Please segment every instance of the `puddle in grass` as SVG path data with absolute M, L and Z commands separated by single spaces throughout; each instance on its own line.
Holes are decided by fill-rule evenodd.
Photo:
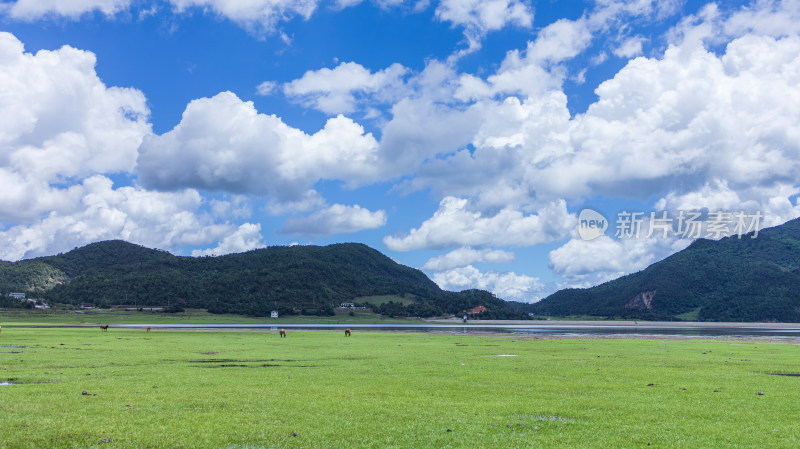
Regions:
M 16 378 L 9 378 L 5 381 L 0 382 L 0 386 L 20 385 L 25 384 L 49 384 L 60 383 L 57 381 L 44 381 L 22 382 Z
M 283 366 L 292 367 L 300 367 L 304 368 L 313 367 L 317 367 L 314 365 L 284 365 L 276 363 L 263 363 L 266 362 L 285 362 L 292 363 L 299 362 L 299 360 L 273 359 L 246 360 L 238 359 L 200 359 L 198 360 L 190 360 L 189 363 L 199 363 L 198 367 L 209 368 L 225 368 L 236 367 L 249 368 L 272 367 L 279 367 Z
M 248 360 L 238 359 L 201 359 L 197 360 L 190 360 L 189 363 L 248 363 L 271 362 L 297 362 L 297 360 L 271 359 Z
M 0 347 L 5 348 L 28 348 L 28 346 L 18 345 L 0 345 Z

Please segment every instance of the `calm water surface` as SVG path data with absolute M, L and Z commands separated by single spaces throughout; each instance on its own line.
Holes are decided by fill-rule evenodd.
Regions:
M 633 325 L 555 325 L 527 324 L 523 325 L 483 324 L 283 324 L 279 325 L 269 324 L 118 324 L 111 327 L 128 328 L 142 328 L 148 326 L 154 328 L 209 330 L 272 330 L 276 331 L 280 328 L 296 330 L 341 330 L 346 329 L 372 331 L 455 333 L 473 334 L 478 333 L 491 333 L 554 336 L 684 336 L 707 337 L 761 337 L 795 339 L 800 340 L 800 328 L 729 327 L 711 326 L 663 326 Z

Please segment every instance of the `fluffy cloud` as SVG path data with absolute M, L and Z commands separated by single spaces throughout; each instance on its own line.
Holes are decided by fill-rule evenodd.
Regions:
M 778 37 L 800 33 L 800 3 L 796 0 L 760 0 L 753 5 L 735 11 L 719 23 L 722 28 L 724 36 L 739 36 L 752 33 Z
M 484 80 L 469 74 L 462 75 L 458 89 L 455 93 L 455 97 L 463 101 L 491 98 L 499 94 L 520 94 L 530 97 L 538 97 L 560 88 L 566 76 L 566 70 L 559 64 L 576 56 L 590 46 L 593 36 L 591 22 L 584 18 L 576 20 L 561 19 L 543 28 L 538 34 L 536 40 L 529 41 L 524 51 L 516 50 L 509 51 L 497 71 Z
M 692 241 L 687 239 L 672 239 L 650 238 L 617 240 L 605 236 L 589 241 L 573 239 L 549 253 L 550 268 L 564 280 L 563 287 L 586 287 L 608 281 L 629 273 L 641 270 L 653 263 L 687 247 Z
M 497 185 L 503 185 L 482 196 L 481 202 L 490 197 L 498 204 L 508 196 L 528 196 L 531 192 L 528 185 L 519 183 L 519 178 L 527 168 L 518 164 L 520 158 L 532 157 L 538 161 L 552 156 L 532 151 L 530 144 L 543 144 L 548 152 L 563 153 L 567 146 L 564 128 L 571 126 L 566 95 L 559 89 L 567 75 L 561 63 L 581 53 L 591 44 L 593 24 L 586 19 L 560 20 L 542 29 L 524 51 L 509 51 L 496 72 L 484 79 L 471 74 L 457 74 L 452 62 L 429 61 L 424 71 L 407 82 L 414 90 L 413 94 L 396 103 L 391 110 L 392 118 L 383 129 L 381 152 L 384 160 L 400 174 L 416 173 L 415 177 L 404 184 L 403 188 L 411 190 L 438 187 L 443 195 L 472 195 Z M 496 192 L 509 187 L 517 192 Z M 494 171 L 487 176 L 486 170 Z
M 329 119 L 323 129 L 312 135 L 286 125 L 278 116 L 259 114 L 251 102 L 244 102 L 231 92 L 223 92 L 214 97 L 194 100 L 188 105 L 179 124 L 172 130 L 160 136 L 154 135 L 148 136 L 141 145 L 138 161 L 138 170 L 142 183 L 149 188 L 170 190 L 191 187 L 210 190 L 271 195 L 282 201 L 298 201 L 313 184 L 321 179 L 336 179 L 355 184 L 373 179 L 378 172 L 376 160 L 377 143 L 371 134 L 365 134 L 361 126 L 342 116 Z
M 501 101 L 485 99 L 471 105 L 470 110 L 481 111 L 470 140 L 473 147 L 431 160 L 421 168 L 417 177 L 405 185 L 415 188 L 433 187 L 444 194 L 479 195 L 478 204 L 490 204 L 493 197 L 510 204 L 598 195 L 613 197 L 664 198 L 673 204 L 686 203 L 676 198 L 702 197 L 707 185 L 725 186 L 726 198 L 740 197 L 739 207 L 783 210 L 782 221 L 798 216 L 794 206 L 786 207 L 793 194 L 788 189 L 800 175 L 800 90 L 800 38 L 745 35 L 730 42 L 721 56 L 691 44 L 669 47 L 661 58 L 636 58 L 596 90 L 599 99 L 585 113 L 570 117 L 566 96 L 560 91 L 533 93 L 521 100 L 510 96 Z M 787 194 L 780 208 L 768 206 L 779 199 L 774 193 Z M 493 93 L 497 82 L 487 83 Z
M 717 3 L 710 3 L 701 8 L 697 14 L 684 17 L 679 24 L 669 31 L 668 36 L 672 45 L 684 45 L 699 46 L 706 44 L 716 45 L 725 43 L 733 39 L 747 35 L 755 35 L 770 36 L 776 38 L 799 34 L 800 30 L 800 3 L 796 0 L 759 0 L 735 10 L 721 10 Z
M 655 203 L 655 208 L 659 210 L 682 211 L 702 210 L 752 214 L 758 213 L 762 216 L 761 227 L 769 227 L 779 225 L 792 218 L 800 216 L 800 203 L 797 198 L 800 193 L 800 187 L 791 183 L 778 183 L 768 186 L 751 186 L 747 188 L 733 189 L 724 181 L 718 180 L 714 182 L 709 182 L 697 190 L 682 194 L 670 193 Z
M 87 13 L 94 12 L 100 12 L 107 16 L 112 16 L 118 12 L 128 8 L 131 0 L 17 0 L 9 4 L 0 5 L 0 12 L 6 12 L 9 17 L 19 20 L 33 21 L 48 16 L 61 16 L 76 19 Z
M 270 199 L 266 206 L 267 212 L 271 215 L 283 215 L 296 212 L 297 213 L 308 212 L 312 210 L 324 207 L 326 204 L 325 199 L 317 191 L 310 189 L 304 193 L 301 197 L 295 200 L 287 201 L 283 201 L 276 199 Z
M 209 203 L 213 217 L 226 219 L 231 218 L 249 218 L 252 214 L 251 208 L 246 196 L 241 195 L 237 195 L 230 199 L 212 199 Z
M 255 33 L 269 33 L 274 31 L 279 22 L 298 16 L 307 20 L 316 9 L 319 0 L 168 0 L 179 14 L 191 8 L 200 8 L 211 11 L 236 23 Z
M 439 20 L 446 21 L 465 28 L 465 34 L 472 49 L 479 44 L 479 39 L 489 32 L 501 29 L 507 25 L 511 24 L 527 28 L 531 26 L 533 19 L 533 12 L 527 4 L 518 0 L 442 0 L 434 11 Z
M 393 177 L 417 173 L 424 161 L 432 160 L 438 154 L 447 154 L 457 150 L 468 144 L 475 127 L 480 124 L 480 115 L 478 110 L 473 108 L 457 111 L 423 98 L 417 99 L 404 99 L 393 106 L 392 111 L 394 118 L 384 128 L 380 148 L 383 165 L 390 168 L 386 175 Z
M 264 81 L 257 86 L 256 89 L 257 94 L 263 96 L 269 96 L 274 92 L 277 87 L 277 82 L 273 81 Z
M 373 73 L 359 64 L 352 62 L 342 63 L 333 69 L 324 68 L 316 71 L 308 71 L 300 78 L 285 84 L 282 89 L 286 95 L 308 107 L 316 109 L 328 114 L 349 113 L 357 109 L 357 103 L 369 102 L 371 106 L 396 100 L 405 89 L 403 78 L 409 70 L 399 64 L 393 64 L 387 68 Z
M 246 223 L 241 225 L 231 234 L 225 236 L 216 247 L 204 250 L 196 250 L 192 251 L 192 256 L 196 257 L 205 256 L 216 256 L 234 253 L 239 253 L 259 248 L 264 247 L 263 238 L 261 234 L 261 224 L 256 224 Z
M 471 196 L 476 207 L 481 209 L 530 205 L 532 200 L 541 204 L 574 194 L 574 186 L 566 182 L 550 190 L 541 189 L 549 179 L 543 178 L 542 170 L 569 152 L 568 139 L 571 124 L 566 104 L 567 98 L 563 93 L 554 92 L 549 95 L 539 98 L 530 98 L 522 102 L 515 97 L 509 97 L 501 102 L 483 102 L 473 108 L 479 120 L 470 130 L 472 148 L 467 147 L 444 157 L 432 158 L 422 166 L 417 177 L 405 184 L 409 188 L 430 188 L 443 195 Z M 558 184 L 564 177 L 555 177 L 551 180 Z
M 800 117 L 800 92 L 797 75 L 800 64 L 800 39 L 794 37 L 777 40 L 769 37 L 746 36 L 729 43 L 725 54 L 719 57 L 702 49 L 669 48 L 662 60 L 639 58 L 632 61 L 611 80 L 604 82 L 597 90 L 599 99 L 577 122 L 571 136 L 575 151 L 568 157 L 562 158 L 548 168 L 549 178 L 566 175 L 566 181 L 587 191 L 612 193 L 635 188 L 641 195 L 665 194 L 677 184 L 689 191 L 702 188 L 706 183 L 722 183 L 736 191 L 788 181 L 799 176 L 800 132 L 795 125 Z
M 24 52 L 23 44 L 12 34 L 0 32 L 0 174 L 0 221 L 36 219 L 44 211 L 62 211 L 65 203 L 76 194 L 68 189 L 53 189 L 50 184 L 58 184 L 72 178 L 81 178 L 99 173 L 131 172 L 135 166 L 138 146 L 150 131 L 149 114 L 144 95 L 139 90 L 105 86 L 95 72 L 95 54 L 66 46 L 54 51 L 41 50 L 34 55 Z
M 400 237 L 388 236 L 383 239 L 384 244 L 392 251 L 407 251 L 423 249 L 440 249 L 466 245 L 476 246 L 491 245 L 503 245 L 526 246 L 555 241 L 566 237 L 575 225 L 575 217 L 567 212 L 566 205 L 563 201 L 552 203 L 538 210 L 538 214 L 526 215 L 515 209 L 502 209 L 493 216 L 485 216 L 479 211 L 471 210 L 467 200 L 453 197 L 446 197 L 441 202 L 437 211 L 418 228 L 411 230 L 408 235 Z
M 180 189 L 173 193 L 154 192 L 131 186 L 114 189 L 107 173 L 133 174 L 139 147 L 151 130 L 148 120 L 149 114 L 144 95 L 139 90 L 106 86 L 95 72 L 95 54 L 66 46 L 54 51 L 41 50 L 35 54 L 25 53 L 22 43 L 9 33 L 0 33 L 0 223 L 10 223 L 0 227 L 0 258 L 10 260 L 56 253 L 99 240 L 122 239 L 152 247 L 176 249 L 186 245 L 206 245 L 232 232 L 233 226 L 203 212 L 205 202 L 197 191 Z M 217 213 L 247 213 L 239 198 L 231 202 L 214 202 L 210 208 Z
M 472 75 L 467 74 L 462 76 L 460 89 L 455 96 L 460 99 L 471 99 L 490 98 L 499 94 L 521 94 L 528 97 L 550 95 L 553 90 L 559 90 L 567 76 L 567 70 L 564 64 L 588 49 L 599 36 L 606 35 L 613 26 L 628 17 L 643 17 L 669 15 L 677 10 L 669 5 L 672 1 L 645 1 L 630 2 L 599 1 L 595 9 L 574 20 L 560 19 L 542 28 L 537 34 L 536 39 L 529 41 L 525 49 L 509 51 L 497 71 L 484 81 Z M 619 34 L 616 38 L 623 43 L 613 51 L 620 57 L 630 57 L 640 53 L 644 38 L 640 36 L 630 36 L 626 35 L 627 25 L 616 30 Z M 595 58 L 604 58 L 601 54 Z
M 198 211 L 203 202 L 198 192 L 191 190 L 172 193 L 151 192 L 133 187 L 112 188 L 112 182 L 104 176 L 95 175 L 74 186 L 73 203 L 69 205 L 70 213 L 50 212 L 42 221 L 29 225 L 17 225 L 0 232 L 0 260 L 13 260 L 57 253 L 100 240 L 120 239 L 150 247 L 165 249 L 174 249 L 182 246 L 207 244 L 231 232 L 231 225 L 215 223 Z
M 501 250 L 493 250 L 489 248 L 481 249 L 474 249 L 470 247 L 462 247 L 446 254 L 429 259 L 422 268 L 423 270 L 440 271 L 449 270 L 453 268 L 462 267 L 476 263 L 510 263 L 514 261 L 515 257 L 514 253 Z
M 641 36 L 635 36 L 627 39 L 620 44 L 617 48 L 613 50 L 614 55 L 624 58 L 631 58 L 640 55 L 642 52 L 642 48 L 644 40 Z
M 545 287 L 537 278 L 511 272 L 501 273 L 493 271 L 483 272 L 470 265 L 464 267 L 442 272 L 435 273 L 433 279 L 442 289 L 456 291 L 468 289 L 481 289 L 490 291 L 500 298 L 507 300 L 512 300 L 524 302 L 534 302 L 542 297 Z
M 381 210 L 373 212 L 358 205 L 350 206 L 335 204 L 304 217 L 287 219 L 283 227 L 279 232 L 286 234 L 297 234 L 315 236 L 352 233 L 367 229 L 374 229 L 384 226 L 387 218 L 385 211 Z

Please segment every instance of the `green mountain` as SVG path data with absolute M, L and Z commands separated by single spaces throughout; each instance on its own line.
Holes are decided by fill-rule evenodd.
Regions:
M 394 296 L 399 301 L 375 306 L 379 311 L 394 315 L 428 316 L 455 313 L 480 305 L 490 308 L 484 316 L 500 318 L 518 316 L 505 302 L 484 291 L 474 290 L 457 293 L 443 291 L 421 271 L 398 264 L 383 254 L 363 244 L 337 244 L 324 247 L 314 246 L 273 247 L 216 257 L 179 257 L 163 251 L 150 249 L 122 241 L 107 241 L 88 245 L 63 254 L 10 263 L 0 261 L 0 292 L 25 292 L 30 297 L 41 297 L 52 303 L 110 305 L 164 306 L 175 310 L 181 308 L 200 308 L 219 313 L 234 313 L 263 316 L 276 309 L 283 313 L 330 314 L 342 302 L 367 302 L 371 296 Z
M 739 239 L 735 236 L 715 241 L 699 239 L 685 249 L 643 270 L 591 288 L 562 290 L 525 309 L 536 314 L 558 316 L 586 315 L 659 320 L 695 319 L 704 321 L 777 322 L 800 322 L 800 219 L 796 219 L 779 226 L 761 230 L 755 239 L 750 233 Z

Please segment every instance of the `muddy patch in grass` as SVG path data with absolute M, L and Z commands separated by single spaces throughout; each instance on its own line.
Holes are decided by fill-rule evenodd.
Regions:
M 254 365 L 236 364 L 223 364 L 217 365 L 209 364 L 207 365 L 200 365 L 197 367 L 204 368 L 265 368 L 276 367 L 299 368 L 307 368 L 322 367 L 325 365 L 292 365 L 270 364 L 258 364 Z
M 786 373 L 775 372 L 771 373 L 767 373 L 770 375 L 780 376 L 791 377 L 800 377 L 800 373 Z
M 298 367 L 303 368 L 318 367 L 318 365 L 296 365 L 292 364 L 302 361 L 287 359 L 262 359 L 254 360 L 232 359 L 200 359 L 198 360 L 190 360 L 189 363 L 197 363 L 196 367 L 207 368 L 251 368 L 288 367 Z
M 285 362 L 289 363 L 296 362 L 299 360 L 279 359 L 256 359 L 252 360 L 238 359 L 221 359 L 205 359 L 189 360 L 189 363 L 249 363 L 272 362 Z
M 279 367 L 284 365 L 276 364 L 264 364 L 256 365 L 234 364 L 222 364 L 218 365 L 206 365 L 202 367 L 207 368 L 226 368 L 235 367 L 250 368 L 273 367 Z
M 545 421 L 550 421 L 569 422 L 573 422 L 577 421 L 573 418 L 570 418 L 558 415 L 539 415 L 535 417 L 536 420 Z
M 51 381 L 47 380 L 41 381 L 22 381 L 17 378 L 9 378 L 4 381 L 0 381 L 0 386 L 20 385 L 27 384 L 51 384 L 60 383 L 57 381 Z

